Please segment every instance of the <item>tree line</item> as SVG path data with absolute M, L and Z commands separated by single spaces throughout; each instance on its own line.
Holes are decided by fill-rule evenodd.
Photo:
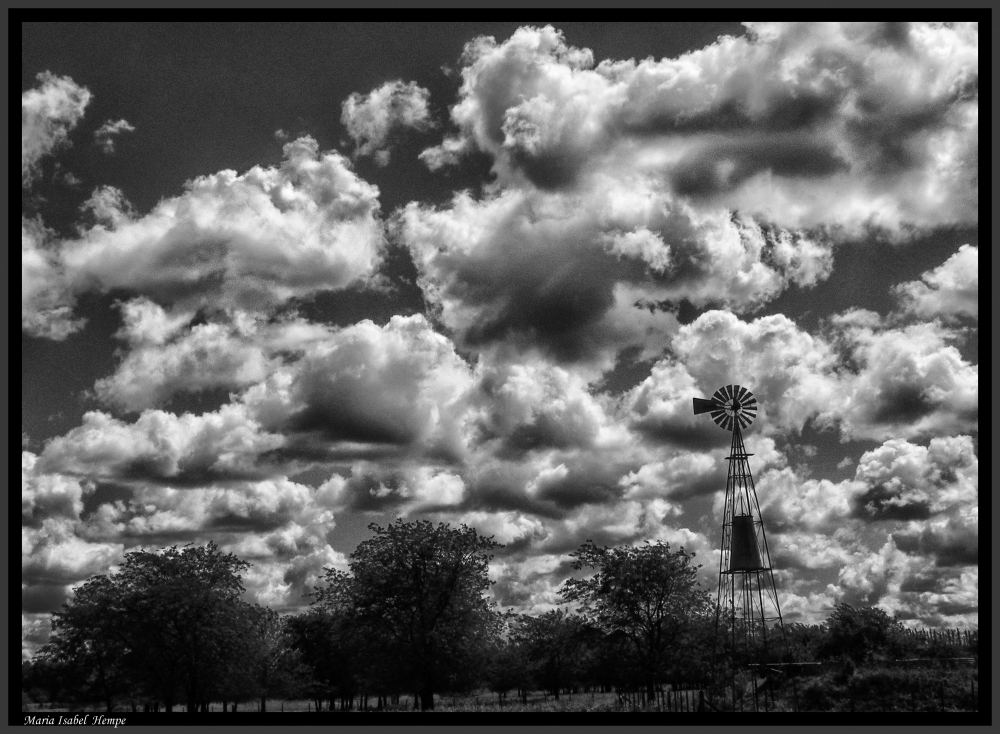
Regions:
M 422 710 L 433 710 L 435 695 L 488 690 L 503 704 L 512 692 L 524 702 L 530 690 L 557 697 L 571 691 L 635 690 L 650 696 L 669 682 L 706 681 L 711 675 L 715 617 L 713 601 L 697 582 L 694 554 L 659 542 L 633 547 L 602 548 L 589 541 L 571 554 L 573 568 L 588 575 L 567 581 L 560 592 L 565 606 L 535 616 L 498 609 L 490 594 L 489 562 L 500 545 L 469 527 L 398 520 L 387 526 L 369 525 L 373 534 L 350 555 L 348 571 L 328 569 L 305 611 L 287 616 L 245 600 L 242 574 L 250 564 L 214 545 L 129 552 L 117 573 L 91 577 L 53 617 L 51 639 L 33 659 L 22 664 L 23 701 L 100 704 L 110 712 L 116 707 L 170 711 L 183 702 L 188 712 L 205 710 L 210 702 L 222 702 L 224 712 L 256 699 L 264 712 L 269 699 L 312 700 L 316 709 L 385 708 L 407 696 Z M 840 604 L 823 626 L 786 625 L 789 661 L 848 657 L 859 663 L 901 653 L 916 656 L 932 642 L 938 655 L 959 649 L 942 638 L 923 640 L 877 607 L 859 610 Z

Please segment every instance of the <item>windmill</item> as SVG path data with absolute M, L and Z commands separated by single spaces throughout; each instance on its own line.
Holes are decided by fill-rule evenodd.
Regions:
M 732 433 L 732 439 L 725 498 L 715 626 L 715 663 L 721 662 L 728 669 L 733 708 L 743 708 L 746 696 L 737 697 L 737 671 L 751 672 L 752 710 L 768 709 L 767 693 L 758 696 L 756 673 L 766 671 L 777 640 L 772 639 L 775 625 L 780 629 L 781 647 L 785 646 L 784 632 L 767 541 L 749 463 L 741 432 L 750 426 L 756 416 L 757 402 L 750 391 L 739 385 L 728 385 L 715 392 L 711 399 L 693 398 L 694 414 L 709 413 L 718 426 Z

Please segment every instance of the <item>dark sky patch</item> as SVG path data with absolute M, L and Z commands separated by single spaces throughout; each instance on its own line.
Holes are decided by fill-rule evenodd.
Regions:
M 406 445 L 415 437 L 415 427 L 408 425 L 405 420 L 393 419 L 388 415 L 384 416 L 374 415 L 366 411 L 362 397 L 343 396 L 343 401 L 332 400 L 314 404 L 292 415 L 288 422 L 288 429 L 294 432 L 318 432 L 331 441 L 346 441 L 377 444 Z
M 936 407 L 927 397 L 919 385 L 899 384 L 884 387 L 872 412 L 872 420 L 877 423 L 889 424 L 896 423 L 912 423 L 934 411 Z
M 847 165 L 831 146 L 798 138 L 756 139 L 752 137 L 740 144 L 724 143 L 707 146 L 691 154 L 677 164 L 672 175 L 674 187 L 682 196 L 705 197 L 735 189 L 752 176 L 765 171 L 770 171 L 777 175 L 789 177 L 824 176 L 846 169 Z
M 31 613 L 44 612 L 59 608 L 69 597 L 67 586 L 60 584 L 30 584 L 21 590 L 21 606 L 22 612 Z
M 114 503 L 120 501 L 127 504 L 132 498 L 134 493 L 133 489 L 129 486 L 112 482 L 95 482 L 94 492 L 84 493 L 83 500 L 83 509 L 81 513 L 81 518 L 86 519 L 93 515 L 101 505 Z
M 871 521 L 890 520 L 903 521 L 928 519 L 931 515 L 929 500 L 918 500 L 906 497 L 907 489 L 895 490 L 884 483 L 871 487 L 855 498 L 855 517 Z
M 674 447 L 696 451 L 706 451 L 729 445 L 732 438 L 712 423 L 705 421 L 693 427 L 669 420 L 659 420 L 654 417 L 647 417 L 634 422 L 632 428 L 643 434 L 649 441 L 666 444 Z

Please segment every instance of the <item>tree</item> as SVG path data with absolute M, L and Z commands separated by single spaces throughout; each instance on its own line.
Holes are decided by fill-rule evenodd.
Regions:
M 308 674 L 303 686 L 303 692 L 316 703 L 317 710 L 322 709 L 322 701 L 328 698 L 332 701 L 336 692 L 343 689 L 347 681 L 347 687 L 353 689 L 356 676 L 350 635 L 345 628 L 345 615 L 314 605 L 304 612 L 288 618 L 287 623 L 292 647 L 298 652 Z
M 179 692 L 184 696 L 189 713 L 197 710 L 198 705 L 206 701 L 214 686 L 225 674 L 228 659 L 238 648 L 242 629 L 239 604 L 244 590 L 240 573 L 250 565 L 231 554 L 224 554 L 211 542 L 204 547 L 187 546 L 180 550 L 174 547 L 158 552 L 139 551 L 128 554 L 116 580 L 122 587 L 132 649 L 139 657 L 141 667 L 170 711 Z
M 630 642 L 648 694 L 652 695 L 657 684 L 662 681 L 668 654 L 695 619 L 707 614 L 710 608 L 709 597 L 696 580 L 697 566 L 691 565 L 695 554 L 683 550 L 671 551 L 669 545 L 659 542 L 636 547 L 599 547 L 589 540 L 572 555 L 574 570 L 592 569 L 597 572 L 589 578 L 567 580 L 561 592 L 566 602 L 579 602 L 581 612 L 608 635 L 621 634 Z
M 405 522 L 399 520 L 385 528 L 375 524 L 368 525 L 375 537 L 361 543 L 350 557 L 350 573 L 327 568 L 326 587 L 316 589 L 315 603 L 332 612 L 345 613 L 362 634 L 382 640 L 397 662 L 396 668 L 419 697 L 421 710 L 434 709 L 433 696 L 444 685 L 455 685 L 455 680 L 448 681 L 448 672 L 467 670 L 471 659 L 483 651 L 485 639 L 497 629 L 497 616 L 485 594 L 491 584 L 487 574 L 491 550 L 501 547 L 490 538 L 480 537 L 474 529 L 463 525 L 457 530 L 444 523 L 435 526 L 428 521 Z
M 521 615 L 518 636 L 526 650 L 536 682 L 542 689 L 551 692 L 558 701 L 560 692 L 578 681 L 586 621 L 578 615 L 570 614 L 563 610 L 552 610 L 537 617 Z
M 247 674 L 252 692 L 260 701 L 260 712 L 266 712 L 266 700 L 270 697 L 288 696 L 294 689 L 302 673 L 299 653 L 292 648 L 290 636 L 284 619 L 272 609 L 253 604 L 244 606 L 245 636 L 243 640 L 245 653 L 242 665 Z
M 124 618 L 121 602 L 121 596 L 112 579 L 106 576 L 96 576 L 75 590 L 73 600 L 53 616 L 53 632 L 50 641 L 42 650 L 43 657 L 72 672 L 76 683 L 76 694 L 86 700 L 100 700 L 108 712 L 112 711 L 116 698 L 124 692 L 131 678 L 128 668 L 128 646 L 123 627 Z
M 243 590 L 240 573 L 250 565 L 231 554 L 222 554 L 213 542 L 203 547 L 170 548 L 155 552 L 139 550 L 127 554 L 118 574 L 94 577 L 84 584 L 54 617 L 50 648 L 54 655 L 92 673 L 91 688 L 99 691 L 109 709 L 125 682 L 166 705 L 169 712 L 182 694 L 191 712 L 210 698 L 232 667 L 231 660 L 238 652 L 242 630 L 240 600 Z
M 497 694 L 499 704 L 502 706 L 509 691 L 515 689 L 524 696 L 530 679 L 529 663 L 525 644 L 514 634 L 498 635 L 489 645 L 488 658 L 483 675 L 484 681 L 489 690 Z
M 887 652 L 901 632 L 903 626 L 879 607 L 867 607 L 856 609 L 845 603 L 836 604 L 833 612 L 827 621 L 825 638 L 820 644 L 818 652 L 819 657 L 826 658 L 847 656 L 857 664 L 862 664 Z

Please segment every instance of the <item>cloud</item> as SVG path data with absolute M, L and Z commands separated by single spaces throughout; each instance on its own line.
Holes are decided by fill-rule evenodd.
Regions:
M 636 428 L 653 438 L 693 448 L 719 446 L 729 440 L 706 416 L 693 416 L 691 397 L 709 397 L 726 384 L 742 384 L 754 394 L 759 406 L 754 429 L 769 434 L 792 430 L 799 433 L 807 420 L 837 404 L 839 384 L 835 374 L 836 354 L 825 342 L 799 329 L 795 323 L 783 315 L 765 316 L 746 323 L 730 312 L 716 310 L 704 313 L 693 322 L 680 328 L 672 343 L 674 357 L 657 363 L 648 378 L 629 393 L 628 401 Z
M 245 406 L 229 404 L 212 413 L 179 415 L 159 410 L 145 410 L 134 423 L 125 423 L 97 410 L 84 414 L 82 425 L 49 441 L 39 457 L 37 469 L 45 473 L 55 472 L 98 479 L 143 483 L 183 483 L 196 486 L 275 473 L 274 469 L 262 461 L 261 456 L 284 445 L 285 439 L 277 434 L 266 432 L 247 412 Z
M 286 362 L 294 362 L 315 345 L 337 338 L 331 328 L 295 317 L 265 320 L 258 315 L 239 311 L 214 315 L 213 320 L 199 323 L 200 314 L 178 309 L 167 310 L 147 298 L 142 297 L 118 304 L 124 324 L 115 336 L 128 344 L 128 350 L 112 375 L 99 379 L 95 385 L 95 394 L 107 404 L 133 412 L 163 405 L 176 395 L 215 388 L 244 389 L 262 382 Z
M 372 462 L 358 462 L 351 467 L 351 475 L 345 479 L 336 474 L 320 487 L 320 493 L 329 497 L 329 501 L 334 508 L 369 513 L 384 512 L 394 510 L 410 515 L 417 513 L 423 514 L 453 510 L 462 504 L 466 491 L 463 479 L 459 474 L 426 466 L 407 465 L 394 469 L 385 469 Z
M 320 153 L 316 141 L 305 136 L 284 146 L 285 160 L 276 168 L 254 167 L 241 176 L 229 170 L 193 179 L 181 195 L 163 200 L 142 217 L 130 213 L 119 192 L 106 188 L 98 191 L 89 204 L 99 222 L 76 239 L 61 243 L 59 258 L 74 291 L 126 289 L 183 309 L 239 309 L 252 313 L 267 313 L 290 299 L 366 281 L 377 267 L 383 243 L 377 188 L 356 177 L 347 161 L 335 152 Z
M 654 440 L 690 448 L 707 449 L 724 441 L 709 421 L 694 418 L 690 398 L 709 396 L 725 384 L 741 384 L 752 391 L 759 405 L 754 429 L 769 435 L 791 431 L 800 432 L 808 421 L 815 420 L 820 427 L 838 427 L 843 440 L 883 440 L 890 437 L 942 436 L 975 429 L 978 424 L 978 367 L 963 360 L 957 349 L 947 344 L 951 333 L 936 324 L 916 324 L 897 329 L 886 328 L 874 312 L 852 311 L 832 317 L 826 334 L 811 335 L 781 314 L 745 321 L 727 311 L 708 311 L 678 330 L 671 345 L 673 356 L 654 364 L 650 376 L 628 393 L 626 400 L 634 429 Z
M 870 489 L 880 489 L 880 496 L 866 504 L 863 497 L 858 509 L 871 516 L 891 516 L 894 509 L 918 504 L 928 514 L 936 514 L 954 507 L 976 505 L 978 493 L 978 462 L 971 437 L 967 436 L 934 437 L 926 447 L 900 439 L 890 439 L 877 449 L 865 453 L 861 458 L 855 474 L 856 480 L 864 482 Z
M 915 324 L 898 329 L 878 329 L 869 324 L 852 323 L 848 320 L 833 323 L 842 330 L 835 336 L 856 368 L 856 373 L 844 382 L 844 401 L 836 411 L 843 438 L 881 440 L 893 437 L 940 436 L 976 430 L 978 426 L 978 366 L 967 363 L 956 348 L 947 344 L 951 334 L 934 323 Z
M 449 163 L 474 148 L 492 155 L 499 185 L 563 189 L 586 186 L 588 177 L 609 171 L 656 175 L 673 195 L 736 209 L 791 229 L 827 226 L 857 233 L 872 225 L 899 236 L 911 229 L 974 223 L 978 214 L 978 28 L 976 24 L 921 24 L 775 23 L 750 25 L 744 38 L 725 37 L 702 49 L 672 59 L 604 60 L 596 65 L 592 52 L 567 45 L 561 33 L 551 27 L 523 27 L 501 44 L 491 37 L 480 37 L 465 45 L 459 100 L 450 110 L 458 132 L 422 155 L 431 168 Z
M 336 331 L 325 340 L 314 343 L 300 359 L 275 371 L 267 380 L 248 389 L 241 400 L 263 427 L 313 437 L 320 447 L 335 445 L 384 447 L 393 450 L 425 452 L 446 460 L 455 460 L 463 454 L 462 399 L 471 382 L 471 370 L 455 352 L 451 341 L 433 331 L 424 316 L 395 316 L 382 328 L 367 320 Z
M 936 566 L 962 566 L 978 564 L 978 460 L 971 437 L 967 436 L 934 437 L 926 447 L 900 439 L 892 439 L 862 456 L 856 472 L 856 481 L 863 482 L 867 491 L 856 498 L 855 515 L 874 520 L 899 520 L 893 535 L 894 544 L 903 552 L 930 558 Z
M 31 659 L 36 653 L 38 649 L 48 642 L 50 630 L 50 614 L 28 613 L 21 613 L 22 633 L 22 660 Z
M 978 247 L 965 244 L 941 265 L 922 275 L 920 280 L 901 283 L 894 288 L 901 301 L 902 310 L 907 314 L 921 318 L 940 318 L 951 320 L 965 316 L 978 320 Z
M 322 576 L 324 566 L 346 566 L 346 558 L 328 544 L 335 527 L 330 495 L 282 477 L 254 482 L 233 482 L 224 487 L 180 488 L 165 486 L 139 486 L 128 500 L 102 504 L 79 528 L 78 534 L 91 541 L 120 541 L 131 547 L 158 547 L 215 540 L 225 552 L 232 552 L 251 563 L 251 568 L 244 576 L 249 601 L 269 604 L 285 612 L 302 606 L 302 597 Z
M 121 559 L 123 550 L 122 543 L 106 542 L 89 542 L 77 536 L 74 531 L 75 521 L 65 517 L 54 517 L 43 520 L 40 526 L 22 526 L 22 550 L 21 554 L 22 582 L 30 587 L 40 585 L 67 585 L 77 583 L 99 573 L 106 573 L 110 566 Z
M 115 151 L 115 137 L 124 132 L 135 132 L 135 127 L 123 119 L 115 121 L 108 120 L 97 129 L 94 133 L 95 144 L 106 154 L 113 154 Z
M 22 308 L 22 331 L 32 336 L 57 340 L 62 340 L 84 327 L 85 319 L 73 317 L 75 299 L 60 263 L 58 253 L 53 244 L 54 234 L 37 219 L 22 218 L 21 282 Z
M 112 375 L 98 380 L 95 385 L 95 394 L 106 403 L 134 412 L 161 405 L 177 394 L 221 387 L 238 389 L 262 382 L 281 363 L 265 345 L 258 342 L 259 334 L 269 330 L 250 316 L 239 313 L 232 323 L 203 323 L 183 331 L 194 315 L 189 312 L 169 313 L 148 299 L 136 299 L 121 305 L 125 323 L 118 336 L 131 342 L 129 350 Z
M 779 294 L 790 282 L 809 285 L 830 273 L 829 246 L 792 233 L 768 230 L 721 209 L 696 209 L 665 195 L 647 178 L 605 178 L 586 191 L 570 192 L 510 189 L 477 200 L 462 192 L 443 208 L 410 203 L 394 219 L 399 237 L 409 248 L 420 273 L 420 286 L 460 345 L 480 352 L 509 351 L 519 354 L 537 353 L 564 363 L 609 370 L 617 353 L 627 347 L 640 347 L 643 360 L 660 356 L 679 325 L 673 311 L 683 299 L 697 306 L 725 305 L 737 311 L 752 310 Z
M 803 479 L 790 466 L 766 471 L 760 474 L 757 483 L 759 487 L 758 495 L 762 500 L 761 509 L 768 532 L 777 535 L 788 533 L 834 534 L 837 530 L 843 528 L 854 514 L 856 498 L 864 491 L 865 485 L 860 479 L 834 482 L 824 479 Z
M 38 456 L 28 451 L 22 451 L 22 522 L 28 522 L 47 517 L 64 517 L 78 520 L 83 508 L 83 496 L 92 492 L 94 488 L 93 484 L 86 482 L 82 484 L 77 479 L 59 474 L 39 474 L 35 469 L 38 460 Z
M 476 406 L 473 427 L 476 443 L 482 445 L 494 455 L 506 459 L 518 459 L 531 452 L 595 448 L 601 443 L 613 440 L 616 427 L 607 412 L 611 407 L 589 392 L 586 380 L 562 368 L 542 362 L 489 364 L 483 361 L 479 370 L 476 394 L 471 399 Z
M 59 147 L 69 145 L 68 134 L 77 125 L 92 97 L 89 89 L 77 85 L 69 76 L 57 76 L 48 71 L 37 75 L 39 86 L 22 93 L 22 186 L 28 186 L 38 174 L 38 166 L 41 159 Z
M 355 144 L 355 156 L 374 155 L 377 165 L 386 166 L 390 158 L 389 144 L 391 135 L 403 128 L 410 128 L 424 132 L 435 126 L 428 107 L 430 92 L 414 83 L 397 80 L 384 83 L 364 97 L 354 92 L 343 102 L 341 120 Z
M 622 477 L 619 482 L 626 490 L 624 496 L 631 500 L 642 500 L 660 498 L 673 501 L 676 506 L 676 514 L 683 514 L 683 500 L 693 497 L 713 494 L 725 489 L 727 468 L 719 452 L 706 453 L 693 451 L 680 453 L 666 460 L 649 463 Z

